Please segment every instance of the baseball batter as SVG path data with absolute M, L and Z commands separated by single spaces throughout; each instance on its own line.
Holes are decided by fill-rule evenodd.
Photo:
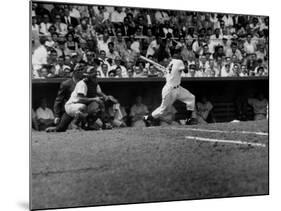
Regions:
M 185 103 L 187 111 L 186 114 L 187 119 L 187 123 L 191 123 L 192 121 L 196 119 L 195 104 L 195 96 L 190 92 L 181 86 L 180 87 L 181 80 L 181 76 L 182 72 L 185 68 L 183 61 L 178 59 L 172 59 L 167 68 L 157 68 L 162 71 L 163 71 L 166 79 L 166 83 L 162 90 L 162 100 L 161 105 L 150 114 L 144 117 L 144 120 L 147 126 L 150 126 L 153 122 L 153 120 L 157 119 L 163 115 L 164 115 L 168 108 L 177 100 L 179 100 Z

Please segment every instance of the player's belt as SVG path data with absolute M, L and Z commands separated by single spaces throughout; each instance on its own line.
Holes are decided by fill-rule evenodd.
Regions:
M 174 86 L 173 89 L 176 89 L 180 87 L 180 85 L 176 85 L 178 86 Z

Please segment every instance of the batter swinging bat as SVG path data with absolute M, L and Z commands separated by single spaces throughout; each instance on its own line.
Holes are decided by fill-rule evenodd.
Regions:
M 152 60 L 147 58 L 148 57 L 140 56 L 141 59 L 148 62 L 149 63 L 153 65 L 157 68 L 164 72 L 165 70 L 166 72 L 166 68 L 158 63 Z

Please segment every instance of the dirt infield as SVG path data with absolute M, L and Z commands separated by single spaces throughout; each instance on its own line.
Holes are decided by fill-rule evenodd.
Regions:
M 167 127 L 146 128 L 140 129 L 128 128 L 104 131 L 70 131 L 63 133 L 55 133 L 33 132 L 31 145 L 32 189 L 32 208 L 36 209 L 114 204 L 205 198 L 239 196 L 268 194 L 268 135 L 248 134 L 242 133 L 242 131 L 258 132 L 268 133 L 268 121 L 259 121 L 257 122 L 225 123 L 187 127 L 179 126 L 178 129 Z M 266 146 L 260 147 L 235 143 L 208 142 L 184 138 L 187 136 L 197 137 L 220 140 L 238 140 L 243 142 L 260 143 Z M 204 129 L 201 131 L 184 130 L 186 128 Z M 208 130 L 233 131 L 229 132 L 202 131 Z

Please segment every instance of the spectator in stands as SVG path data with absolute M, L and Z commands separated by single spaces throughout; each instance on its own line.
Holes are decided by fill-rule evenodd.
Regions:
M 72 71 L 74 68 L 74 64 L 72 63 L 71 56 L 70 55 L 66 55 L 64 58 L 64 63 L 65 67 L 64 70 L 69 69 Z
M 156 52 L 158 52 L 161 42 L 162 44 L 162 40 L 158 35 L 157 37 L 156 35 L 155 40 L 152 41 L 149 45 L 147 50 L 146 57 L 150 56 L 148 55 L 154 56 Z
M 46 35 L 46 36 L 50 34 L 49 31 L 49 29 L 52 24 L 50 23 L 50 19 L 48 14 L 44 14 L 43 16 L 43 20 L 40 24 L 40 31 L 39 29 L 40 34 Z
M 241 65 L 241 70 L 239 76 L 242 77 L 249 76 L 248 69 L 247 71 L 246 65 Z
M 114 61 L 115 61 L 115 64 L 111 66 L 110 70 L 116 70 L 117 72 L 117 68 L 120 68 L 121 70 L 121 77 L 123 78 L 127 78 L 128 76 L 127 70 L 125 66 L 121 65 L 121 59 L 120 57 L 116 57 Z
M 254 41 L 252 39 L 252 34 L 248 34 L 247 37 L 247 38 L 244 44 L 244 49 L 247 54 L 253 54 L 256 50 L 256 45 Z
M 62 5 L 60 4 L 54 4 L 53 10 L 52 8 L 50 15 L 51 15 L 51 18 L 54 23 L 56 21 L 57 15 L 61 16 L 59 15 L 63 14 L 63 12 Z
M 106 53 L 107 56 L 109 52 L 108 44 L 111 42 L 111 38 L 109 36 L 108 31 L 106 28 L 103 32 L 102 39 L 99 39 L 98 42 L 98 49 L 99 51 L 104 50 Z
M 132 21 L 134 20 L 130 20 L 128 16 L 128 15 L 124 18 L 124 22 L 122 28 L 122 34 L 126 36 L 130 36 L 135 34 L 136 28 L 136 26 L 134 22 Z
M 215 67 L 215 61 L 212 59 L 210 59 L 209 62 L 209 66 L 206 71 L 207 77 L 215 77 L 219 76 L 220 72 L 220 71 L 216 65 Z
M 264 75 L 267 73 L 268 73 L 268 71 L 267 67 L 265 63 L 263 63 L 262 59 L 257 59 L 257 65 L 254 71 L 256 75 L 257 71 L 258 73 L 259 68 L 262 68 L 262 71 Z
M 138 54 L 139 53 L 135 51 L 130 47 L 132 47 L 132 43 L 130 39 L 129 38 L 126 42 L 127 47 L 126 48 L 123 52 L 122 61 L 124 61 L 126 67 L 129 67 L 133 65 L 134 64 Z
M 200 57 L 200 61 L 199 68 L 202 73 L 202 76 L 207 76 L 208 72 L 207 74 L 207 70 L 209 69 L 209 62 L 207 60 L 205 55 L 203 55 Z
M 124 12 L 122 7 L 115 7 L 115 10 L 112 12 L 111 17 L 111 21 L 114 25 L 115 28 L 121 27 L 123 23 L 125 16 L 126 18 L 126 13 Z
M 63 36 L 67 34 L 67 25 L 61 21 L 61 17 L 60 15 L 56 15 L 55 17 L 54 26 L 55 26 L 57 31 L 56 32 Z
M 94 16 L 96 17 L 98 24 L 102 24 L 103 23 L 110 18 L 110 13 L 106 10 L 104 6 L 99 6 L 95 7 L 95 6 L 93 7 L 94 11 Z
M 32 56 L 33 75 L 35 78 L 39 77 L 38 72 L 42 67 L 42 65 L 48 64 L 47 63 L 48 54 L 48 50 L 50 47 L 48 44 L 47 39 L 44 37 L 40 37 L 40 46 L 36 49 L 35 50 Z
M 233 76 L 240 76 L 240 72 L 239 65 L 236 63 L 234 63 L 232 69 L 231 73 L 232 72 L 233 72 Z
M 58 40 L 56 45 L 54 45 L 54 49 L 56 50 L 58 56 L 66 57 L 66 55 L 69 55 L 67 50 L 66 49 L 66 45 L 65 41 Z
M 74 35 L 75 34 L 69 33 L 67 35 L 66 33 L 65 39 L 66 37 L 65 48 L 66 52 L 67 50 L 67 54 L 71 54 L 77 52 L 78 52 L 78 42 L 75 40 Z
M 121 57 L 123 57 L 124 51 L 125 51 L 127 47 L 125 41 L 122 36 L 122 33 L 121 32 L 117 32 L 116 39 L 114 42 L 114 46 L 116 51 L 118 52 Z
M 219 76 L 224 77 L 230 77 L 234 76 L 234 72 L 233 74 L 230 64 L 225 64 L 222 69 L 221 71 L 221 75 Z
M 31 27 L 32 33 L 31 35 L 32 39 L 32 44 L 34 44 L 38 45 L 39 37 L 39 25 L 37 23 L 37 19 L 34 15 L 32 18 L 32 23 Z
M 130 49 L 135 53 L 139 54 L 141 50 L 141 47 L 140 40 L 136 38 L 136 34 L 135 37 L 133 34 L 131 37 L 131 42 Z
M 197 77 L 196 72 L 197 72 L 196 69 L 196 65 L 194 64 L 190 64 L 189 67 L 188 71 L 188 75 L 186 76 L 191 77 Z
M 76 33 L 79 38 L 80 43 L 81 42 L 86 42 L 89 46 L 89 41 L 94 39 L 93 38 L 95 37 L 94 33 L 95 33 L 92 27 L 88 23 L 88 19 L 86 18 L 82 18 L 80 23 L 76 28 Z M 90 46 L 89 47 L 90 49 Z
M 113 69 L 109 71 L 108 74 L 109 78 L 115 78 L 116 76 L 116 69 Z
M 148 109 L 146 105 L 142 103 L 142 97 L 137 95 L 135 104 L 131 107 L 130 115 L 132 123 L 132 127 L 145 127 L 145 124 L 143 120 L 143 116 L 147 115 L 149 113 Z
M 49 18 L 50 13 L 41 2 L 32 5 L 33 9 L 33 22 L 32 26 L 33 34 L 33 49 L 37 48 L 35 41 L 38 36 L 38 27 L 40 35 L 52 36 L 49 40 L 47 45 L 56 49 L 59 56 L 64 57 L 73 53 L 77 53 L 85 58 L 85 53 L 88 50 L 97 53 L 104 49 L 109 60 L 110 65 L 114 65 L 115 57 L 120 56 L 125 64 L 126 68 L 130 69 L 132 74 L 133 67 L 136 63 L 135 59 L 131 52 L 143 55 L 149 56 L 161 62 L 169 57 L 180 49 L 182 59 L 190 64 L 203 55 L 206 56 L 207 64 L 210 59 L 215 59 L 214 66 L 220 71 L 224 65 L 220 62 L 225 56 L 232 58 L 233 62 L 230 66 L 231 71 L 234 64 L 245 65 L 251 75 L 257 75 L 257 69 L 261 66 L 266 70 L 258 75 L 267 74 L 268 64 L 268 18 L 256 17 L 247 17 L 243 15 L 213 14 L 197 12 L 168 11 L 140 9 L 134 9 L 118 7 L 117 8 L 100 6 L 79 6 L 55 4 L 50 16 L 54 24 L 53 26 Z M 54 32 L 59 32 L 62 34 L 67 34 L 66 39 L 65 48 L 59 48 L 61 37 Z M 216 75 L 216 71 L 213 70 L 204 75 L 200 65 L 201 70 L 196 70 L 194 75 L 199 76 L 204 76 Z M 116 51 L 112 50 L 110 51 L 108 46 L 110 42 L 114 42 Z M 150 68 L 153 72 L 153 67 L 143 70 L 144 75 L 150 74 Z M 36 26 L 36 18 L 40 18 L 40 27 Z M 123 35 L 129 37 L 130 42 L 125 42 Z M 257 59 L 262 59 L 262 65 L 258 64 Z M 256 58 L 252 60 L 252 54 L 256 54 Z M 93 60 L 91 62 L 89 66 L 94 66 Z M 100 35 L 98 39 L 96 37 L 96 32 Z M 163 41 L 158 35 L 163 35 Z M 114 40 L 108 36 L 115 36 Z M 47 7 L 52 8 L 51 3 Z M 238 75 L 245 75 L 243 72 Z
M 248 101 L 249 105 L 253 107 L 254 115 L 254 120 L 262 120 L 267 118 L 268 116 L 268 102 L 266 98 L 265 98 L 263 93 L 259 93 L 257 98 L 249 98 Z
M 133 68 L 134 71 L 133 76 L 135 78 L 141 78 L 146 77 L 143 72 L 143 68 L 142 65 L 134 65 Z
M 197 120 L 199 124 L 205 124 L 209 122 L 213 122 L 212 114 L 211 114 L 213 107 L 212 103 L 204 96 L 203 96 L 201 100 L 202 101 L 197 102 L 196 107 L 197 107 L 196 112 L 197 110 Z
M 264 67 L 260 66 L 256 68 L 255 72 L 255 76 L 266 76 L 267 75 L 264 69 Z
M 247 67 L 248 70 L 252 72 L 254 72 L 256 67 L 258 66 L 256 55 L 254 52 L 253 54 L 251 54 L 249 55 L 246 63 Z
M 76 27 L 78 24 L 78 22 L 76 18 L 71 16 L 70 17 L 70 12 L 68 7 L 64 8 L 64 16 L 62 18 L 62 22 L 67 25 L 73 25 L 71 26 Z
M 63 56 L 60 56 L 57 58 L 57 62 L 53 65 L 52 70 L 53 76 L 56 77 L 66 77 L 68 76 L 67 69 L 71 69 L 69 67 L 64 64 L 64 58 Z
M 110 66 L 109 62 L 107 60 L 106 56 L 106 52 L 103 50 L 102 49 L 99 53 L 99 55 L 98 59 L 100 62 L 101 63 L 108 64 L 106 65 Z
M 40 100 L 40 105 L 37 109 L 36 111 L 36 115 L 38 120 L 39 126 L 39 130 L 44 130 L 48 127 L 52 126 L 54 121 L 54 115 L 52 110 L 47 107 L 47 102 L 45 98 L 44 98 Z
M 200 35 L 202 36 L 199 36 L 197 40 L 196 39 L 194 43 L 193 41 L 192 47 L 193 51 L 198 59 L 198 56 L 199 58 L 200 53 L 203 49 L 204 43 L 204 36 Z
M 224 34 L 222 41 L 222 45 L 221 45 L 223 48 L 224 52 L 230 51 L 229 50 L 231 47 L 231 41 L 229 40 L 229 36 L 225 35 Z
M 107 58 L 112 59 L 110 60 L 114 61 L 116 57 L 120 57 L 120 56 L 118 52 L 118 51 L 115 50 L 114 44 L 113 42 L 109 42 L 108 44 L 108 48 L 109 50 L 107 54 L 106 53 Z
M 102 78 L 104 78 L 108 77 L 108 75 L 109 65 L 105 63 L 101 63 L 101 64 L 97 69 L 97 70 L 100 74 L 101 79 Z
M 209 46 L 210 52 L 214 52 L 215 47 L 219 45 L 220 45 L 224 44 L 222 42 L 223 35 L 221 33 L 220 28 L 216 28 L 213 35 L 210 36 L 210 42 Z
M 257 59 L 262 59 L 263 63 L 264 62 L 266 57 L 266 53 L 265 49 L 264 44 L 257 44 L 257 49 L 255 53 L 256 53 Z

